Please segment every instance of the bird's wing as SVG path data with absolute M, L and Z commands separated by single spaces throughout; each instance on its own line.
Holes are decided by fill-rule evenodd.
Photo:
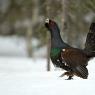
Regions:
M 73 48 L 69 48 L 67 49 L 63 49 L 61 53 L 62 60 L 63 58 L 67 64 L 73 66 L 73 67 L 75 66 L 82 65 L 86 65 L 84 64 L 88 62 L 86 61 L 88 61 L 86 56 L 81 50 Z
M 89 32 L 88 32 L 85 44 L 85 46 L 84 50 L 92 52 L 95 51 L 95 23 L 92 23 L 90 27 Z
M 70 67 L 71 67 L 72 71 L 73 69 L 74 74 L 85 79 L 86 77 L 87 79 L 88 73 L 87 67 L 86 69 L 88 59 L 87 58 L 85 54 L 80 50 L 71 48 L 72 49 L 63 49 L 61 53 L 61 56 L 64 61 L 65 59 L 66 64 Z

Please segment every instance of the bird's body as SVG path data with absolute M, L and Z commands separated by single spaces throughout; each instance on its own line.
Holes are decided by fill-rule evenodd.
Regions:
M 66 71 L 63 75 L 62 73 L 62 76 L 66 75 L 70 77 L 67 79 L 73 79 L 71 78 L 75 75 L 84 79 L 87 79 L 88 75 L 88 71 L 86 67 L 89 60 L 89 59 L 93 57 L 94 56 L 90 53 L 86 52 L 86 51 L 75 48 L 72 47 L 65 43 L 62 39 L 60 35 L 60 31 L 57 24 L 53 21 L 48 19 L 45 24 L 46 28 L 50 31 L 51 37 L 51 46 L 50 57 L 52 61 L 52 62 L 55 66 L 63 69 L 67 71 L 67 73 Z
M 56 48 L 52 48 L 51 51 L 50 56 L 53 63 L 56 67 L 59 67 L 69 72 L 72 72 L 72 75 L 69 76 L 71 76 L 75 75 L 81 77 L 85 79 L 88 77 L 88 71 L 86 67 L 87 65 L 88 60 L 89 62 L 89 56 L 85 55 L 87 54 L 82 51 L 78 49 L 74 48 L 66 48 L 62 49 Z
M 84 52 L 78 49 L 72 48 L 70 49 L 65 49 L 61 54 L 62 59 L 64 59 L 67 65 L 71 67 L 72 69 L 72 73 L 75 75 L 85 79 L 88 77 L 88 71 L 86 67 L 87 65 L 87 61 L 88 63 L 89 58 Z

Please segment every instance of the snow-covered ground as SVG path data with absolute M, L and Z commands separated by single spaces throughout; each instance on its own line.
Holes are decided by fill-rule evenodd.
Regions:
M 0 57 L 0 95 L 95 95 L 95 59 L 94 59 L 90 61 L 88 66 L 89 72 L 89 78 L 87 80 L 75 77 L 74 76 L 74 80 L 66 80 L 65 81 L 66 77 L 62 78 L 58 77 L 65 71 L 57 70 L 55 71 L 54 67 L 52 65 L 52 70 L 49 72 L 46 71 L 46 60 L 44 59 L 37 59 L 19 58 L 11 58 Z
M 95 59 L 91 60 L 88 64 L 89 76 L 87 80 L 84 80 L 80 78 L 76 77 L 74 77 L 74 80 L 64 80 L 67 78 L 66 76 L 61 78 L 59 77 L 64 71 L 54 68 L 52 64 L 51 65 L 51 71 L 49 72 L 46 71 L 46 65 L 47 67 L 46 60 L 47 59 L 32 59 L 26 58 L 27 54 L 26 42 L 24 38 L 20 38 L 15 36 L 7 37 L 0 37 L 0 76 L 0 95 L 85 95 L 95 95 Z M 46 47 L 45 47 L 38 50 L 37 49 L 35 53 L 34 51 L 34 56 L 38 56 L 38 57 L 43 54 L 43 56 L 46 52 Z M 36 39 L 32 40 L 33 47 L 36 47 L 38 43 Z M 42 52 L 43 51 L 45 52 Z M 11 57 L 8 57 L 9 56 Z

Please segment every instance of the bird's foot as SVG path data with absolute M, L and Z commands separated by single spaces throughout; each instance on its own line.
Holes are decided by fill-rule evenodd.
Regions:
M 73 73 L 71 72 L 67 72 L 63 73 L 60 77 L 62 77 L 66 75 L 69 76 L 66 80 L 70 80 L 74 78 L 71 77 L 73 77 Z
M 72 77 L 74 76 L 70 76 L 66 79 L 64 80 L 72 80 L 73 78 Z

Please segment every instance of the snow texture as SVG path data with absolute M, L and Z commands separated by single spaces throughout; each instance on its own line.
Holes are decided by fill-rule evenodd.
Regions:
M 10 36 L 4 37 L 0 36 L 0 56 L 8 56 L 12 57 L 10 56 L 14 57 L 12 56 L 17 57 L 27 57 L 28 56 L 27 49 L 27 42 L 25 38 L 24 37 Z M 39 44 L 40 43 L 38 39 L 33 38 L 31 41 L 33 52 L 33 57 L 45 57 L 46 56 L 46 52 L 47 50 L 46 46 L 40 47 L 42 48 L 37 48 L 37 47 Z
M 44 59 L 37 59 L 19 58 L 14 58 L 8 57 L 10 58 L 0 57 L 0 95 L 95 95 L 95 59 L 91 60 L 88 64 L 89 75 L 88 79 L 83 79 L 75 77 L 74 76 L 74 80 L 66 80 L 65 81 L 66 77 L 60 78 L 62 77 L 58 77 L 65 71 L 60 70 L 56 70 L 56 72 L 53 66 L 52 67 L 50 72 L 47 72 L 46 69 L 46 60 Z

